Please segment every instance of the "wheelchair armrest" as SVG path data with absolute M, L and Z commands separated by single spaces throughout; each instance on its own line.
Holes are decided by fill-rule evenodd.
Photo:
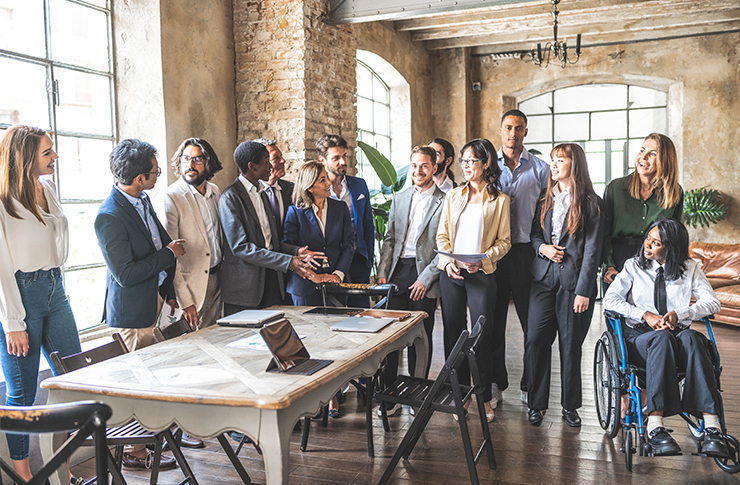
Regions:
M 604 313 L 606 317 L 611 319 L 614 320 L 618 320 L 621 322 L 624 318 L 624 316 L 614 311 L 609 310 L 605 310 Z

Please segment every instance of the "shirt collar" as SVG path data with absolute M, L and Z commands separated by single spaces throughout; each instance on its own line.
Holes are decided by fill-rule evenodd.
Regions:
M 519 158 L 519 163 L 522 164 L 530 161 L 531 155 L 523 146 L 523 148 Z M 499 162 L 503 163 L 504 159 L 503 148 L 502 148 L 497 152 L 498 160 Z M 517 167 L 519 166 L 518 164 Z
M 556 183 L 553 187 L 553 194 L 556 198 L 562 195 L 570 194 L 570 192 L 569 187 L 562 191 L 559 188 L 559 184 Z
M 204 194 L 200 194 L 200 192 L 193 186 L 192 185 L 185 182 L 185 183 L 189 190 L 194 196 L 197 195 L 201 196 L 205 198 L 210 198 L 213 194 L 212 188 L 211 188 L 210 184 L 206 183 L 206 189 Z
M 419 187 L 414 185 L 414 193 L 420 195 L 418 196 L 426 197 L 430 196 L 433 192 L 432 188 L 433 189 L 435 185 L 433 182 L 432 185 L 426 189 L 422 191 Z
M 262 190 L 266 190 L 269 186 L 273 188 L 273 190 L 281 191 L 281 187 L 278 182 L 273 185 L 268 184 L 266 181 L 260 180 L 260 185 L 262 186 Z
M 240 174 L 239 177 L 238 177 L 248 192 L 253 192 L 258 194 L 262 191 L 259 189 L 247 179 L 246 178 L 243 174 Z
M 140 198 L 137 198 L 132 196 L 119 187 L 117 183 L 113 185 L 131 204 L 135 206 L 138 204 L 143 203 L 142 199 L 147 196 L 146 195 L 143 191 Z

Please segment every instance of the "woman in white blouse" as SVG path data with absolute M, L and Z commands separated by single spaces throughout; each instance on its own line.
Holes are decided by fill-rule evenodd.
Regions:
M 476 139 L 469 142 L 462 148 L 460 163 L 467 182 L 447 193 L 436 237 L 438 249 L 447 253 L 471 255 L 482 254 L 482 259 L 473 263 L 463 262 L 441 254 L 439 258 L 441 300 L 444 331 L 444 347 L 446 359 L 460 335 L 467 327 L 467 305 L 474 323 L 482 314 L 486 319 L 476 350 L 476 361 L 483 390 L 484 405 L 487 421 L 491 422 L 494 417 L 494 410 L 491 404 L 492 394 L 491 355 L 494 348 L 492 326 L 495 304 L 496 284 L 495 272 L 497 262 L 510 250 L 510 200 L 500 189 L 499 178 L 501 170 L 498 166 L 496 149 L 490 141 L 485 139 Z M 461 384 L 470 384 L 470 372 L 465 360 L 459 375 Z
M 0 359 L 6 382 L 6 406 L 29 406 L 34 404 L 41 350 L 46 357 L 56 350 L 64 357 L 81 351 L 74 318 L 62 284 L 61 267 L 68 256 L 68 224 L 57 195 L 55 183 L 45 175 L 53 175 L 57 155 L 53 149 L 53 142 L 46 132 L 38 128 L 20 125 L 8 129 L 0 142 L 0 317 L 2 335 L 0 339 Z M 28 480 L 32 477 L 28 463 L 29 435 L 6 434 L 9 451 L 15 471 L 23 478 Z

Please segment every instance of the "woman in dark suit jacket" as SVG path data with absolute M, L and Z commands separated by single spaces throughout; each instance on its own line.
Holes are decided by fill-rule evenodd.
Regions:
M 603 226 L 600 199 L 595 193 L 589 175 L 585 153 L 578 144 L 560 144 L 552 150 L 551 180 L 539 201 L 532 224 L 531 241 L 537 255 L 532 265 L 534 280 L 530 296 L 525 361 L 529 392 L 528 396 L 529 422 L 535 425 L 541 424 L 545 411 L 548 407 L 551 367 L 551 348 L 557 333 L 560 349 L 563 418 L 569 426 L 579 427 L 581 422 L 576 409 L 582 406 L 581 369 L 581 347 L 590 325 L 596 293 L 596 277 L 600 262 Z
M 312 280 L 300 278 L 291 273 L 286 291 L 292 295 L 295 306 L 315 306 L 323 304 L 320 292 L 316 291 L 316 283 L 321 282 L 341 283 L 349 273 L 353 253 L 355 230 L 347 206 L 342 202 L 330 198 L 330 182 L 325 168 L 320 162 L 310 161 L 301 166 L 298 173 L 293 195 L 293 205 L 288 210 L 284 226 L 283 242 L 303 247 L 307 245 L 309 250 L 325 253 L 327 264 L 315 270 L 317 277 Z

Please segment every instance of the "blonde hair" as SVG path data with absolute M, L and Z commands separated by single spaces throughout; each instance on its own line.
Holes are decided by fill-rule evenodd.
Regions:
M 324 165 L 318 161 L 312 160 L 304 163 L 298 170 L 293 194 L 293 204 L 299 208 L 304 209 L 311 208 L 315 201 L 313 195 L 308 191 L 318 180 L 321 174 L 325 169 Z
M 651 133 L 644 139 L 656 141 L 657 149 L 657 173 L 652 183 L 652 188 L 655 192 L 660 206 L 664 209 L 668 209 L 675 206 L 679 203 L 681 196 L 681 190 L 678 180 L 678 166 L 676 149 L 670 138 L 662 134 L 656 133 Z M 630 196 L 639 200 L 641 197 L 640 193 L 641 187 L 639 176 L 636 169 L 629 180 L 628 188 Z
M 41 222 L 44 223 L 38 205 L 36 194 L 36 179 L 34 171 L 41 139 L 48 134 L 43 129 L 22 125 L 17 125 L 8 129 L 0 142 L 0 199 L 7 213 L 12 217 L 22 219 L 14 204 L 14 198 Z

